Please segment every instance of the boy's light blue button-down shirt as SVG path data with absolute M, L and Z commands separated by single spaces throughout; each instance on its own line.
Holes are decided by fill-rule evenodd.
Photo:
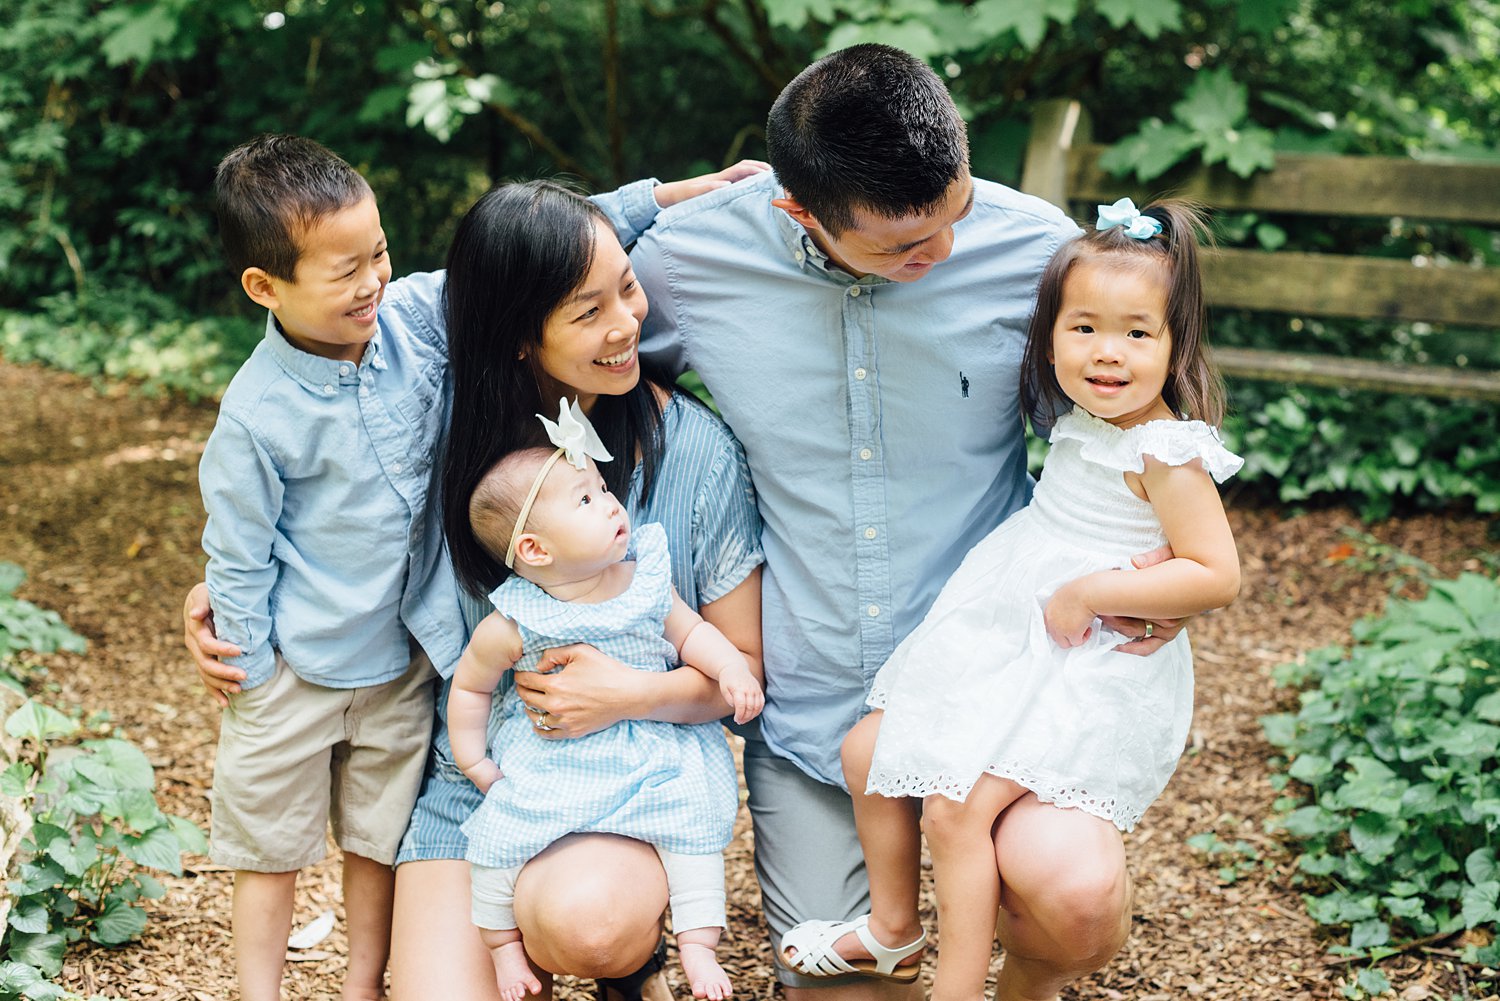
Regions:
M 696 369 L 747 453 L 764 523 L 763 630 L 768 699 L 760 731 L 770 747 L 818 779 L 842 785 L 839 741 L 862 714 L 870 681 L 900 640 L 916 626 L 967 551 L 1030 496 L 1018 399 L 1019 365 L 1038 278 L 1051 253 L 1078 230 L 1059 210 L 1040 200 L 978 179 L 972 213 L 956 225 L 953 255 L 913 284 L 854 277 L 831 265 L 800 226 L 770 202 L 782 192 L 770 173 L 665 210 L 636 246 L 631 258 L 651 304 L 641 350 L 671 367 Z
M 374 685 L 401 675 L 410 661 L 408 635 L 419 643 L 443 676 L 452 674 L 466 639 L 457 587 L 443 541 L 435 475 L 450 407 L 443 271 L 412 275 L 388 284 L 378 314 L 375 334 L 359 363 L 335 361 L 302 352 L 287 341 L 270 316 L 265 338 L 230 383 L 198 472 L 208 518 L 202 543 L 209 556 L 207 578 L 217 634 L 245 651 L 233 662 L 247 671 L 246 689 L 269 679 L 278 648 L 299 676 L 320 685 L 345 688 Z M 628 242 L 657 216 L 649 178 L 594 199 Z

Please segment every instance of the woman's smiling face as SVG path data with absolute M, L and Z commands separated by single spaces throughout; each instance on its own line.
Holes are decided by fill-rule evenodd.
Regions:
M 542 392 L 543 399 L 563 395 L 577 397 L 583 410 L 588 411 L 599 395 L 619 396 L 634 388 L 640 377 L 637 353 L 640 329 L 649 308 L 644 294 L 636 280 L 628 258 L 611 228 L 606 223 L 595 221 L 595 250 L 591 266 L 581 285 L 551 312 L 543 327 L 541 346 L 536 359 L 543 375 L 555 385 L 556 392 Z

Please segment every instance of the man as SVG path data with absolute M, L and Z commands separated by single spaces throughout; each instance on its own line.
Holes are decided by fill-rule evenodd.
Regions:
M 867 684 L 901 638 L 917 624 L 969 548 L 1030 497 L 1018 396 L 1019 363 L 1036 282 L 1048 258 L 1077 229 L 1056 207 L 996 184 L 970 178 L 965 126 L 940 79 L 923 62 L 889 46 L 861 45 L 832 54 L 809 67 L 784 90 L 769 115 L 768 142 L 774 174 L 763 174 L 661 214 L 631 255 L 651 305 L 640 350 L 660 364 L 697 370 L 747 452 L 764 520 L 764 651 L 768 701 L 758 733 L 748 734 L 745 761 L 766 916 L 777 944 L 791 925 L 808 918 L 852 917 L 869 910 L 862 860 L 839 762 L 840 739 L 863 713 Z M 1048 998 L 1066 982 L 1103 965 L 1121 946 L 1129 925 L 1129 882 L 1120 840 L 1099 839 L 1096 827 L 1028 796 L 1003 814 L 994 839 L 1005 886 L 998 930 L 1007 955 L 996 998 Z M 778 976 L 792 999 L 821 986 L 820 1001 L 913 993 L 914 987 L 858 978 L 811 978 L 778 964 Z M 1170 625 L 1132 647 L 1147 654 L 1176 632 Z M 857 958 L 861 945 L 849 934 L 836 943 L 841 957 Z

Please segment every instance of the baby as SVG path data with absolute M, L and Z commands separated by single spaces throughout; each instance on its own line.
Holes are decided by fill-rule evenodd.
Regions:
M 653 523 L 635 533 L 635 560 L 625 560 L 633 539 L 628 517 L 593 463 L 610 459 L 578 407 L 561 400 L 558 422 L 542 419 L 557 450 L 529 449 L 507 455 L 485 476 L 471 498 L 469 514 L 476 537 L 514 573 L 489 596 L 496 610 L 479 624 L 457 667 L 449 702 L 449 730 L 455 761 L 486 797 L 464 826 L 472 875 L 472 915 L 493 957 L 503 999 L 513 1001 L 542 989 L 528 963 L 513 909 L 515 880 L 524 864 L 554 841 L 571 833 L 612 833 L 651 843 L 661 856 L 682 964 L 696 998 L 721 1001 L 732 989 L 714 954 L 726 918 L 722 851 L 730 839 L 739 800 L 733 762 L 719 723 L 685 725 L 649 720 L 623 720 L 604 730 L 560 743 L 545 739 L 545 713 L 532 718 L 512 687 L 502 697 L 493 728 L 489 726 L 494 692 L 506 670 L 536 670 L 544 650 L 584 642 L 638 670 L 666 671 L 680 661 L 716 680 L 738 723 L 754 719 L 765 703 L 759 678 L 739 650 L 681 599 L 672 585 L 664 532 Z

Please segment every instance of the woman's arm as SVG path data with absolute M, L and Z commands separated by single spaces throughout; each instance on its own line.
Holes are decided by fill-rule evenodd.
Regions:
M 1198 462 L 1171 467 L 1148 456 L 1140 482 L 1161 522 L 1174 557 L 1139 571 L 1109 570 L 1087 575 L 1062 586 L 1048 603 L 1045 614 L 1049 634 L 1060 646 L 1069 647 L 1084 642 L 1094 617 L 1106 615 L 1151 619 L 1184 617 L 1227 605 L 1239 593 L 1239 562 L 1234 542 L 1216 487 Z
M 495 611 L 481 621 L 463 652 L 456 668 L 448 700 L 448 733 L 455 763 L 483 793 L 503 775 L 499 767 L 488 755 L 487 732 L 493 693 L 504 673 L 514 665 L 523 652 L 520 632 L 512 621 Z
M 732 711 L 716 683 L 697 670 L 639 671 L 625 666 L 584 644 L 548 650 L 537 672 L 519 672 L 514 682 L 525 703 L 543 710 L 554 729 L 543 734 L 550 739 L 574 738 L 603 729 L 623 719 L 649 719 L 678 723 L 701 723 L 720 719 Z M 699 608 L 703 619 L 717 627 L 744 656 L 757 679 L 761 677 L 760 597 L 760 569 L 756 568 L 728 594 Z M 564 668 L 550 674 L 553 664 Z

